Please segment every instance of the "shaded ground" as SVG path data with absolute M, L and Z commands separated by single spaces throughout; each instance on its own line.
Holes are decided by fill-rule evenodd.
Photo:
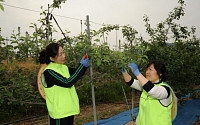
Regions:
M 119 103 L 114 103 L 100 104 L 96 105 L 96 111 L 97 119 L 105 119 L 120 113 L 125 111 L 129 109 L 128 108 L 125 102 L 117 102 Z M 80 125 L 86 123 L 93 122 L 93 107 L 91 106 L 83 106 L 85 107 L 81 107 L 81 113 L 79 115 L 75 116 L 75 125 Z M 36 118 L 29 120 L 19 122 L 11 124 L 9 125 L 48 125 L 48 116 L 44 116 L 42 117 Z M 138 106 L 138 104 L 136 101 L 135 106 Z M 131 104 L 131 100 L 129 100 L 129 104 Z M 132 124 L 128 124 L 126 125 L 130 125 Z M 129 107 L 131 107 L 130 105 Z
M 120 113 L 125 111 L 128 110 L 127 106 L 125 102 L 118 102 L 118 105 L 117 103 L 113 103 L 101 104 L 96 105 L 96 110 L 97 118 L 98 120 L 103 119 L 105 119 Z M 81 107 L 81 113 L 79 115 L 75 116 L 75 124 L 73 125 L 80 125 L 86 123 L 93 122 L 93 107 L 91 106 L 83 106 L 85 107 Z M 24 121 L 13 124 L 10 125 L 48 125 L 48 116 L 42 116 L 44 117 L 36 118 L 29 120 Z M 195 124 L 194 122 L 194 125 L 200 125 L 200 116 L 198 120 Z M 136 106 L 137 108 L 139 99 L 137 97 L 137 101 L 135 101 L 135 108 Z M 124 125 L 134 125 L 134 122 L 132 121 L 126 124 Z M 129 104 L 131 104 L 131 100 L 129 100 Z
M 196 125 L 200 125 L 200 117 L 199 117 L 197 122 L 193 124 Z
M 124 125 L 134 125 L 135 123 L 136 122 L 132 121 L 130 122 L 129 122 L 126 124 Z

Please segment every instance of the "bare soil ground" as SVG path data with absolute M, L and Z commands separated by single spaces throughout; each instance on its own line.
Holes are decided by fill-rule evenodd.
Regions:
M 115 115 L 121 112 L 128 110 L 127 106 L 124 102 L 124 104 L 118 104 L 110 103 L 108 104 L 100 104 L 96 105 L 97 115 L 97 119 L 105 119 Z M 81 113 L 79 115 L 75 116 L 75 125 L 80 125 L 85 123 L 92 122 L 93 120 L 93 107 L 91 106 L 84 106 L 86 107 L 81 107 Z M 48 125 L 48 116 L 42 116 L 44 117 L 36 118 L 29 120 L 19 122 L 9 125 Z M 193 124 L 195 125 L 200 125 L 200 116 L 198 120 L 198 121 Z M 124 125 L 134 125 L 134 122 L 132 121 Z
M 109 118 L 115 115 L 125 111 L 129 109 L 128 108 L 125 101 L 123 102 L 113 103 L 101 104 L 97 104 L 96 106 L 96 110 L 97 120 Z M 80 114 L 75 116 L 74 125 L 80 125 L 86 123 L 93 122 L 93 109 L 92 105 L 88 106 L 83 106 L 79 109 L 81 109 L 81 113 Z M 29 120 L 19 122 L 9 125 L 48 125 L 48 116 L 44 116 L 42 117 L 36 118 Z M 139 95 L 135 98 L 136 100 L 134 106 L 137 107 L 138 107 L 139 101 Z M 198 121 L 193 124 L 195 125 L 200 125 L 200 116 L 198 120 Z M 124 125 L 133 125 L 136 124 L 132 121 Z M 131 104 L 131 100 L 127 100 L 129 101 L 129 104 Z M 131 107 L 130 105 L 129 107 Z
M 113 103 L 101 104 L 96 105 L 96 110 L 97 120 L 104 119 L 108 118 L 125 111 L 129 109 L 128 108 L 125 102 L 121 102 L 117 103 Z M 93 109 L 92 104 L 91 106 L 87 106 L 81 107 L 81 112 L 80 114 L 75 116 L 75 120 L 74 120 L 75 125 L 80 125 L 86 123 L 93 122 Z M 36 118 L 29 120 L 27 120 L 11 124 L 9 125 L 48 125 L 48 116 L 44 116 L 42 117 Z M 129 122 L 131 123 L 127 123 L 126 125 L 133 125 L 133 122 Z M 138 103 L 136 102 L 135 106 L 138 106 Z M 131 100 L 129 100 L 129 104 L 131 104 Z
M 194 125 L 200 125 L 200 117 L 199 117 L 197 122 L 194 123 Z

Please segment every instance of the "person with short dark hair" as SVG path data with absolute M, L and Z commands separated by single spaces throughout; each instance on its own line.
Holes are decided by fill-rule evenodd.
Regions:
M 85 56 L 81 59 L 80 63 L 76 69 L 68 67 L 64 65 L 65 61 L 65 53 L 63 49 L 59 44 L 55 43 L 51 43 L 40 53 L 39 62 L 42 64 L 47 64 L 47 65 L 43 72 L 41 76 L 43 86 L 46 97 L 46 103 L 50 119 L 50 125 L 73 125 L 74 119 L 74 115 L 76 115 L 80 113 L 79 105 L 79 101 L 74 85 L 84 74 L 86 70 L 89 65 L 89 58 L 84 58 Z
M 167 76 L 167 71 L 165 65 L 160 61 L 152 61 L 147 65 L 146 76 L 145 78 L 139 71 L 138 67 L 136 63 L 131 63 L 127 65 L 131 68 L 131 69 L 133 73 L 137 78 L 138 80 L 134 79 L 128 74 L 126 69 L 122 67 L 122 70 L 123 76 L 127 84 L 132 88 L 142 91 L 139 104 L 139 113 L 136 122 L 137 125 L 172 125 L 172 115 L 171 113 L 173 105 L 172 100 L 174 94 L 170 86 L 166 83 L 165 83 Z

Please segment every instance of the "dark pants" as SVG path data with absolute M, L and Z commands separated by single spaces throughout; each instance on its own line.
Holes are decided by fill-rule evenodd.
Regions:
M 68 116 L 70 117 L 66 117 L 61 119 L 54 119 L 50 117 L 50 125 L 73 125 L 74 120 L 74 116 Z

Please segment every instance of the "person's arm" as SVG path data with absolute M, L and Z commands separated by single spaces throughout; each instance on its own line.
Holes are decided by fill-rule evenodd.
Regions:
M 76 70 L 76 68 L 74 68 L 68 67 L 68 69 L 70 74 L 74 74 L 74 73 Z
M 130 63 L 129 66 L 132 70 L 133 74 L 136 76 L 144 90 L 151 96 L 155 98 L 161 99 L 168 98 L 170 95 L 170 91 L 169 87 L 165 86 L 156 86 L 151 82 L 144 77 L 139 71 L 137 64 L 133 63 Z
M 152 97 L 159 99 L 165 99 L 169 97 L 170 95 L 170 88 L 166 86 L 156 86 L 151 82 L 146 79 L 142 74 L 141 74 L 137 76 L 137 78 L 140 82 L 144 90 Z
M 58 73 L 50 69 L 45 70 L 44 73 L 45 81 L 47 85 L 47 87 L 52 87 L 53 85 L 57 85 L 63 87 L 72 87 L 80 78 L 85 72 L 87 68 L 88 66 L 89 68 L 89 60 L 88 56 L 86 56 L 84 55 L 80 62 L 80 63 L 75 72 L 70 70 L 69 72 L 71 73 L 69 78 L 66 78 L 61 75 Z
M 128 85 L 132 88 L 136 89 L 140 91 L 142 91 L 142 87 L 139 82 L 139 81 L 134 79 L 128 74 L 127 70 L 123 67 L 122 68 L 122 72 L 124 79 L 127 84 Z
M 138 80 L 139 80 L 141 85 L 144 86 L 148 81 L 142 74 L 138 74 L 140 75 L 136 76 Z
M 77 69 L 78 68 L 74 68 L 68 67 L 68 68 L 70 75 L 73 75 Z M 84 72 L 83 74 L 82 72 L 82 76 L 86 73 Z M 85 71 L 88 69 L 86 67 Z
M 126 72 L 122 72 L 125 82 L 127 82 L 131 81 L 132 77 L 129 75 L 127 71 Z
M 68 88 L 73 86 L 80 78 L 85 72 L 87 68 L 88 67 L 86 67 L 82 64 L 80 64 L 77 68 L 73 73 L 72 75 L 71 73 L 69 78 L 67 78 L 63 77 L 63 76 L 56 72 L 50 69 L 45 70 L 44 73 L 45 81 L 47 85 L 47 89 L 49 87 L 53 87 L 51 86 L 55 85 Z

